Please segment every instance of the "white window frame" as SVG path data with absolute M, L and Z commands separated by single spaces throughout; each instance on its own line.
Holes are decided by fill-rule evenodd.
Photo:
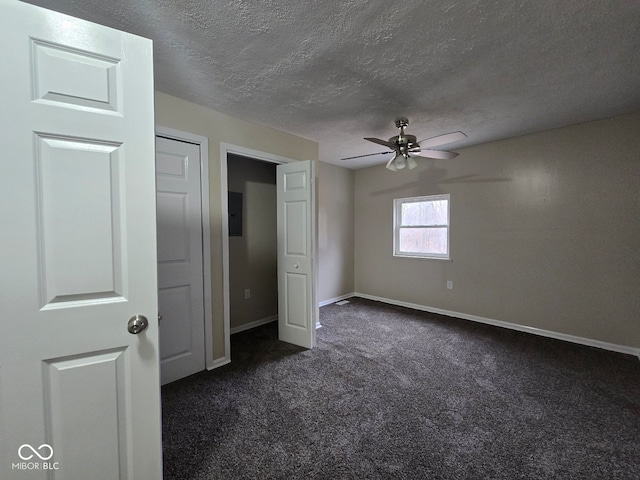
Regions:
M 450 194 L 441 194 L 437 195 L 433 195 L 394 199 L 393 234 L 393 255 L 397 257 L 403 257 L 420 258 L 444 260 L 450 260 L 451 245 L 450 240 L 450 203 Z M 400 246 L 400 230 L 408 228 L 427 228 L 446 228 L 447 236 L 447 253 L 443 254 L 424 252 L 417 253 L 411 252 L 403 252 L 399 250 Z M 406 226 L 400 225 L 402 205 L 408 203 L 414 203 L 447 200 L 447 225 L 435 224 L 430 224 Z

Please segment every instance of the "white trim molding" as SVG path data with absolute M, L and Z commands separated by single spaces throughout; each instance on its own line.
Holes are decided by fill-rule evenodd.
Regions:
M 203 271 L 204 321 L 205 353 L 205 365 L 208 370 L 219 366 L 213 356 L 213 328 L 212 305 L 211 247 L 210 224 L 210 196 L 209 173 L 209 155 L 208 138 L 203 136 L 156 125 L 155 130 L 155 135 L 198 145 L 200 150 L 201 196 L 202 235 L 203 247 L 202 251 Z
M 356 292 L 353 296 L 381 302 L 393 305 L 411 308 L 415 310 L 424 311 L 490 325 L 560 340 L 630 355 L 636 355 L 640 361 L 640 348 L 638 348 L 610 343 L 592 339 L 536 328 L 484 317 L 436 308 L 423 305 L 400 301 Z
M 233 154 L 277 164 L 288 163 L 297 161 L 293 159 L 244 147 L 223 142 L 220 142 L 220 174 L 221 196 L 220 198 L 222 210 L 222 226 L 221 239 L 222 243 L 223 297 L 223 325 L 225 340 L 225 354 L 224 358 L 227 362 L 231 361 L 231 354 L 230 335 L 233 333 L 230 328 L 230 291 L 229 268 L 229 246 L 228 223 L 228 155 Z
M 351 298 L 357 295 L 353 292 L 347 294 L 336 297 L 326 300 L 319 302 L 319 307 L 321 307 L 338 302 L 339 301 Z
M 232 361 L 231 360 L 224 357 L 220 357 L 222 358 L 215 359 L 211 364 L 207 366 L 207 370 L 210 371 L 223 366 L 230 363 Z
M 247 323 L 234 327 L 229 330 L 231 335 L 267 324 L 273 322 L 277 322 L 278 318 L 278 315 L 275 315 L 268 317 Z
M 404 198 L 397 198 L 393 200 L 393 257 L 401 257 L 442 260 L 451 261 L 450 230 L 450 194 L 437 194 L 424 196 Z M 433 251 L 422 251 L 418 252 L 406 251 L 401 250 L 401 231 L 415 229 L 415 228 L 422 229 L 426 228 L 435 229 L 446 229 L 446 253 L 437 253 Z M 446 201 L 446 224 L 439 224 L 432 221 L 428 223 L 423 219 L 421 224 L 416 224 L 412 223 L 408 224 L 403 224 L 403 213 L 405 205 L 418 203 L 422 204 Z M 427 250 L 426 246 L 422 247 Z

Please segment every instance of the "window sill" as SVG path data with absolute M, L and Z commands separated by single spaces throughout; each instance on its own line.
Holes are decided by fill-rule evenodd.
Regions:
M 394 252 L 393 256 L 399 258 L 409 258 L 416 259 L 435 260 L 440 261 L 451 262 L 452 261 L 450 257 L 441 257 L 435 256 L 421 255 L 399 254 L 395 254 Z

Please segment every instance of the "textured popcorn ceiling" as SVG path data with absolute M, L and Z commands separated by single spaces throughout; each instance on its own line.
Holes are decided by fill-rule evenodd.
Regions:
M 339 158 L 386 150 L 363 140 L 366 135 L 386 139 L 397 133 L 393 121 L 397 116 L 407 116 L 411 122 L 407 131 L 420 139 L 462 129 L 470 138 L 445 148 L 461 147 L 640 110 L 640 0 L 406 0 L 395 2 L 384 0 L 253 0 L 180 1 L 154 0 L 36 0 L 31 3 L 154 39 L 156 89 L 233 116 L 318 141 L 321 160 L 354 168 L 385 162 L 387 155 L 341 162 Z

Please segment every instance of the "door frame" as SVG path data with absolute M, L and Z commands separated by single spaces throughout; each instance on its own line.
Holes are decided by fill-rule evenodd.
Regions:
M 222 208 L 222 250 L 223 282 L 223 311 L 225 346 L 225 355 L 224 360 L 218 360 L 223 364 L 231 362 L 230 333 L 230 292 L 229 269 L 229 246 L 228 223 L 228 154 L 234 154 L 250 158 L 255 160 L 264 161 L 275 164 L 282 164 L 300 161 L 298 160 L 227 143 L 221 142 L 220 147 L 221 202 Z
M 213 339 L 212 296 L 211 253 L 210 214 L 209 162 L 208 157 L 208 138 L 203 136 L 166 127 L 156 125 L 154 135 L 198 145 L 200 152 L 200 177 L 201 199 L 202 244 L 204 319 L 204 326 L 205 368 L 209 370 L 216 367 L 213 355 Z

